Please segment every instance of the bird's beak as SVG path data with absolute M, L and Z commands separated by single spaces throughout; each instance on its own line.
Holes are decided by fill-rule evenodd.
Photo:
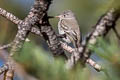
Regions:
M 60 16 L 55 16 L 56 18 L 60 18 Z

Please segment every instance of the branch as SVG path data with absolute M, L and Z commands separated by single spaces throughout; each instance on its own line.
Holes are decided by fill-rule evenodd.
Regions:
M 101 66 L 91 59 L 89 59 L 91 58 L 87 59 L 87 63 L 91 65 L 96 71 L 101 71 L 102 70 Z M 73 48 L 69 46 L 65 43 L 61 42 L 61 44 L 63 48 L 63 49 L 72 54 L 74 53 L 76 49 Z M 69 59 L 66 66 L 67 66 L 68 70 L 70 67 L 71 69 L 74 62 L 70 62 L 72 61 Z M 78 51 L 77 53 L 79 53 Z
M 44 25 L 43 26 L 43 22 L 44 22 L 42 18 L 44 18 L 48 9 L 50 4 L 51 4 L 51 0 L 50 1 L 46 1 L 42 0 L 44 1 L 39 0 L 35 0 L 35 1 L 34 5 L 29 13 L 29 14 L 25 19 L 24 21 L 21 20 L 15 16 L 11 13 L 7 12 L 7 11 L 0 8 L 0 14 L 9 20 L 18 25 L 18 31 L 16 36 L 13 42 L 12 48 L 10 53 L 11 55 L 11 56 L 16 52 L 20 51 L 20 50 L 22 47 L 24 43 L 24 42 L 28 35 L 30 31 L 33 33 L 37 34 L 38 35 L 43 36 L 44 34 L 45 33 L 48 32 L 54 33 L 54 34 L 51 35 L 46 35 L 46 37 L 48 37 L 48 39 L 46 39 L 44 35 L 44 38 L 45 40 L 48 44 L 51 50 L 55 55 L 59 53 L 59 54 L 63 54 L 64 53 L 61 47 L 60 46 L 59 40 L 58 42 L 55 32 L 54 31 L 51 26 L 50 26 L 47 18 L 48 18 L 50 17 L 46 16 L 47 17 L 45 21 L 47 21 L 47 23 L 49 24 L 45 25 L 46 26 L 50 29 L 46 29 L 50 31 L 43 32 L 43 33 L 43 34 L 40 34 L 40 29 L 33 27 L 34 26 L 39 23 L 40 24 L 39 27 L 44 26 Z M 49 38 L 49 40 L 49 43 L 48 40 Z M 43 27 L 42 29 L 44 29 Z M 48 34 L 50 33 L 47 33 Z
M 36 26 L 37 27 L 32 27 L 31 32 L 32 33 L 36 35 L 41 36 L 43 37 L 41 33 L 39 28 Z
M 9 44 L 5 45 L 4 45 L 0 47 L 0 51 L 2 49 L 4 49 L 8 48 L 12 46 L 12 43 Z
M 18 18 L 11 13 L 1 8 L 0 9 L 0 15 L 1 15 L 10 21 L 17 25 L 20 24 L 22 24 L 24 22 Z M 43 36 L 40 34 L 40 30 L 36 27 L 32 27 L 31 32 L 37 35 Z
M 60 43 L 57 37 L 57 36 L 50 25 L 49 26 L 47 25 L 45 26 L 41 26 L 41 30 L 43 37 L 46 41 L 50 49 L 53 53 L 54 56 L 63 55 L 63 57 L 65 57 L 66 59 L 66 57 Z
M 39 0 L 35 0 L 34 5 L 31 9 L 28 15 L 25 19 L 24 22 L 18 25 L 18 29 L 19 29 L 15 38 L 13 42 L 14 43 L 10 52 L 11 56 L 13 56 L 13 54 L 21 50 L 22 47 L 24 43 L 26 38 L 28 37 L 29 33 L 32 28 L 33 27 L 37 24 L 36 23 L 40 21 L 41 23 L 43 16 L 44 16 L 47 9 L 48 5 L 46 2 L 44 5 L 44 1 Z
M 85 61 L 92 66 L 95 70 L 99 72 L 103 70 L 101 66 L 91 59 L 90 58 Z
M 58 38 L 57 35 L 55 33 L 52 28 L 51 26 L 42 26 L 43 27 L 43 30 L 41 29 L 41 31 L 40 30 L 39 28 L 35 27 L 31 29 L 31 31 L 34 34 L 38 35 L 38 36 L 41 36 L 44 37 L 45 40 L 46 40 L 47 43 L 48 43 L 48 45 L 54 54 L 53 55 L 59 55 L 59 54 L 62 54 L 63 57 L 67 58 L 66 55 L 64 53 L 63 49 L 62 49 L 61 44 L 58 42 Z M 45 27 L 47 28 L 45 29 Z M 41 32 L 42 32 L 42 33 Z M 52 44 L 51 44 L 52 43 Z M 58 47 L 57 47 L 58 46 Z
M 5 10 L 1 8 L 0 9 L 0 15 L 1 15 L 10 21 L 16 24 L 21 24 L 22 22 L 22 20 L 21 20 L 15 16 L 11 13 L 10 13 Z
M 95 45 L 97 41 L 98 37 L 105 37 L 110 30 L 114 27 L 116 26 L 116 21 L 117 21 L 119 17 L 119 13 L 116 11 L 118 10 L 116 10 L 112 8 L 112 9 L 105 14 L 100 18 L 98 22 L 95 26 L 95 29 L 87 36 L 86 41 L 84 41 L 83 40 L 82 45 L 88 47 L 88 45 Z M 85 63 L 86 59 L 88 59 L 89 58 L 91 54 L 91 50 L 89 48 L 85 48 L 83 52 L 81 53 L 84 57 L 83 58 L 85 59 L 83 59 Z
M 47 0 L 41 1 L 37 0 L 39 4 L 40 1 L 42 4 L 42 5 L 46 5 L 45 8 L 46 9 L 42 14 L 44 14 L 43 18 L 41 19 L 43 20 L 39 20 L 38 24 L 37 22 L 37 26 L 38 26 L 41 33 L 43 37 L 47 43 L 49 47 L 53 54 L 54 55 L 64 55 L 65 56 L 64 52 L 59 41 L 55 32 L 50 24 L 48 20 L 50 18 L 46 15 L 48 14 L 46 13 L 49 7 L 49 5 L 50 5 L 52 0 L 46 1 Z M 39 10 L 39 14 L 41 14 L 41 10 L 40 12 Z

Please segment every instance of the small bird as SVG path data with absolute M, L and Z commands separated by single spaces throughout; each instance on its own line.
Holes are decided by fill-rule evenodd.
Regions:
M 62 38 L 65 42 L 70 43 L 72 43 L 76 49 L 77 48 L 80 46 L 80 45 L 82 38 L 80 30 L 79 25 L 76 18 L 74 14 L 71 10 L 67 10 L 63 12 L 59 15 L 55 17 L 59 18 L 58 26 L 58 30 L 60 35 L 64 35 L 64 38 Z

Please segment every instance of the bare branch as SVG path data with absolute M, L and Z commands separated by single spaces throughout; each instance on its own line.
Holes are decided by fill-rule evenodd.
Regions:
M 0 15 L 1 15 L 12 22 L 16 24 L 21 24 L 22 22 L 22 20 L 21 20 L 15 16 L 11 13 L 10 13 L 5 10 L 1 8 L 0 9 Z
M 88 58 L 86 62 L 92 66 L 95 70 L 99 72 L 100 71 L 102 70 L 102 67 L 94 61 L 93 60 L 89 58 L 89 60 Z
M 92 66 L 95 70 L 100 71 L 102 70 L 101 66 L 91 59 L 89 57 L 89 60 L 88 58 L 86 62 Z M 63 49 L 72 54 L 73 54 L 74 51 L 75 53 L 75 49 L 69 46 L 65 43 L 61 42 L 61 44 L 63 48 Z M 74 63 L 76 63 L 74 61 L 72 56 L 74 55 L 70 56 L 72 57 L 72 59 L 69 59 L 66 66 L 67 66 L 68 69 L 72 68 Z M 78 51 L 77 53 L 79 53 Z M 81 48 L 81 50 L 82 50 L 82 49 Z
M 57 36 L 51 27 L 52 26 L 45 25 L 47 26 L 41 26 L 41 32 L 43 36 L 43 37 L 46 41 L 48 45 L 54 56 L 63 55 L 63 57 L 66 57 L 60 43 L 57 37 Z
M 12 43 L 6 45 L 4 45 L 0 47 L 0 49 L 4 49 L 8 48 L 12 46 Z
M 32 27 L 31 32 L 32 33 L 36 35 L 42 36 L 42 35 L 39 28 L 35 27 Z
M 45 11 L 46 12 L 49 5 L 47 2 L 45 4 L 44 1 L 39 0 L 35 0 L 34 5 L 31 9 L 31 10 L 26 18 L 25 17 L 24 23 L 22 23 L 18 25 L 18 29 L 19 29 L 15 38 L 13 42 L 13 44 L 12 48 L 10 52 L 10 54 L 12 57 L 14 53 L 20 51 L 20 50 L 22 47 L 24 43 L 26 38 L 28 37 L 29 33 L 32 28 L 33 27 L 37 24 L 36 23 L 40 21 L 41 22 L 44 15 L 45 15 Z
M 1 15 L 15 24 L 18 24 L 16 25 L 23 23 L 23 21 L 18 18 L 11 13 L 6 11 L 7 10 L 5 10 L 1 8 L 0 9 L 0 15 Z M 37 35 L 43 36 L 40 34 L 40 32 L 38 28 L 33 27 L 31 30 L 31 32 Z
M 119 17 L 119 13 L 117 13 L 115 9 L 112 9 L 109 11 L 104 15 L 103 15 L 95 26 L 95 29 L 90 33 L 91 34 L 87 36 L 86 41 L 83 41 L 82 45 L 87 47 L 89 45 L 95 45 L 97 41 L 97 38 L 103 36 L 103 38 L 106 34 L 107 36 L 107 34 L 110 30 L 111 29 L 116 26 L 115 25 L 115 24 Z M 84 56 L 83 59 L 85 62 L 87 58 L 88 59 L 89 58 L 91 54 L 91 50 L 87 48 L 85 48 L 84 52 L 80 53 Z M 86 42 L 85 44 L 83 43 Z
M 66 55 L 65 55 L 60 43 L 58 41 L 57 35 L 55 33 L 50 25 L 51 24 L 46 24 L 50 26 L 40 26 L 42 27 L 40 32 L 40 28 L 34 27 L 31 29 L 31 32 L 34 34 L 44 37 L 44 38 L 48 44 L 48 45 L 54 54 L 55 55 L 57 55 L 62 54 L 64 58 L 65 57 L 66 59 Z M 47 23 L 48 23 L 48 22 L 47 21 Z M 51 45 L 51 43 L 52 43 L 52 44 Z
M 49 47 L 53 54 L 54 55 L 61 55 L 59 54 L 65 55 L 60 43 L 55 32 L 50 24 L 48 20 L 49 17 L 47 15 L 47 13 L 46 13 L 49 7 L 49 5 L 50 5 L 52 0 L 47 1 L 43 0 L 44 1 L 36 0 L 37 1 L 36 4 L 42 4 L 40 6 L 43 6 L 44 10 L 45 11 L 41 11 L 37 12 L 39 13 L 38 17 L 39 16 L 39 21 L 40 22 L 36 23 L 39 28 L 40 31 L 43 37 L 47 43 Z M 40 15 L 40 14 L 42 14 L 42 18 Z M 39 7 L 39 6 L 36 6 L 36 8 Z
M 65 43 L 61 41 L 62 42 L 60 42 L 63 49 L 70 53 L 71 53 L 75 50 L 73 48 L 69 46 Z

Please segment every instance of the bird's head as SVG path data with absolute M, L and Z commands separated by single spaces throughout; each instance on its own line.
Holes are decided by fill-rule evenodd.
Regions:
M 71 10 L 67 10 L 65 11 L 60 14 L 60 15 L 54 17 L 56 17 L 62 19 L 71 19 L 75 18 L 74 14 Z

